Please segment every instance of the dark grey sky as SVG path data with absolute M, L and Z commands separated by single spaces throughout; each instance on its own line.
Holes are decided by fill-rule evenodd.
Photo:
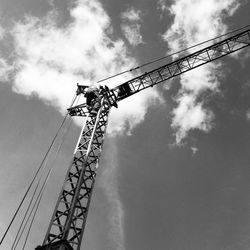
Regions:
M 246 49 L 238 58 L 224 58 L 217 74 L 219 81 L 218 91 L 205 91 L 203 95 L 205 107 L 213 112 L 212 129 L 207 132 L 197 129 L 189 131 L 180 145 L 176 145 L 176 130 L 171 127 L 173 119 L 172 111 L 177 106 L 176 96 L 180 88 L 180 78 L 174 79 L 172 88 L 168 91 L 158 85 L 157 90 L 165 101 L 150 105 L 143 120 L 133 128 L 130 136 L 122 133 L 115 137 L 107 137 L 105 143 L 84 237 L 82 249 L 97 250 L 164 250 L 248 250 L 250 246 L 250 172 L 249 168 L 250 128 L 250 116 L 248 117 L 250 105 L 249 50 Z M 13 85 L 17 86 L 18 81 L 15 76 L 19 70 L 17 66 L 6 80 L 1 79 L 0 90 L 0 154 L 1 158 L 0 177 L 1 188 L 0 193 L 0 234 L 2 235 L 21 198 L 40 162 L 62 119 L 63 105 L 72 98 L 74 92 L 67 99 L 56 104 L 52 101 L 53 97 L 46 98 L 42 84 L 36 90 L 25 84 L 25 76 L 20 84 L 23 88 L 20 94 L 13 92 Z M 171 46 L 162 40 L 161 35 L 174 23 L 174 16 L 168 12 L 162 13 L 157 8 L 156 1 L 111 1 L 101 0 L 104 12 L 109 16 L 113 31 L 110 35 L 114 41 L 121 38 L 126 47 L 129 61 L 132 57 L 139 64 L 164 55 Z M 5 29 L 5 35 L 0 44 L 1 57 L 12 64 L 18 61 L 19 57 L 11 32 L 16 22 L 23 22 L 25 15 L 35 16 L 42 22 L 48 12 L 57 9 L 56 21 L 59 29 L 63 29 L 73 21 L 69 11 L 82 1 L 65 1 L 15 0 L 10 1 L 0 0 L 0 25 Z M 26 249 L 30 250 L 42 242 L 77 139 L 80 127 L 73 124 L 66 138 L 47 188 Z M 121 27 L 121 13 L 132 8 L 140 11 L 140 33 L 144 42 L 134 47 L 125 36 Z M 230 30 L 249 24 L 250 1 L 242 1 L 232 17 L 222 11 L 224 25 Z M 17 222 L 0 249 L 9 249 L 16 231 Z M 42 83 L 45 78 L 30 75 L 31 81 Z M 52 85 L 48 85 L 48 92 L 57 93 Z M 88 33 L 83 36 L 87 41 L 93 37 Z M 165 1 L 167 6 L 173 5 L 176 1 Z M 73 91 L 76 83 L 72 76 L 72 87 Z M 105 77 L 113 71 L 104 71 Z M 33 35 L 36 29 L 31 29 L 29 34 Z M 65 96 L 59 92 L 61 100 Z M 197 2 L 189 0 L 189 4 Z

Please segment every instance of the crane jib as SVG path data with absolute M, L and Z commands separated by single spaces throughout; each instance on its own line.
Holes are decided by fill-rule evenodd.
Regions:
M 244 48 L 250 45 L 250 28 L 240 33 L 197 51 L 188 55 L 171 62 L 153 70 L 145 73 L 126 82 L 112 89 L 116 96 L 118 101 L 122 100 L 142 90 L 172 78 L 193 69 L 210 62 L 218 59 L 232 53 Z

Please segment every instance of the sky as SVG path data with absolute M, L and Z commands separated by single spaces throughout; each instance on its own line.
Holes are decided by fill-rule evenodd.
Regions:
M 249 168 L 250 128 L 250 82 L 249 78 L 250 50 L 246 48 L 238 53 L 208 64 L 128 98 L 120 103 L 118 108 L 111 111 L 108 127 L 81 249 L 98 250 L 163 250 L 246 250 L 250 248 L 250 172 Z M 122 0 L 0 0 L 0 155 L 1 159 L 0 172 L 0 236 L 4 233 L 21 199 L 59 127 L 75 93 L 77 83 L 88 85 L 96 84 L 100 80 L 204 41 L 249 24 L 250 1 L 246 0 Z M 42 173 L 44 178 L 46 171 L 53 166 L 53 171 L 48 182 L 25 249 L 30 250 L 42 243 L 81 128 L 82 121 L 75 119 L 72 124 L 68 119 L 63 132 L 59 136 Z M 174 56 L 160 62 L 103 82 L 111 88 L 179 57 Z M 23 213 L 23 208 L 0 249 L 10 249 Z M 22 241 L 16 249 L 22 249 Z M 62 147 L 57 151 L 62 142 Z

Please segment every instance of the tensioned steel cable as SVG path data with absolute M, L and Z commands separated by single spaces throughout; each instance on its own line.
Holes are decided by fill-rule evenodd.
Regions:
M 54 159 L 53 158 L 52 167 L 50 169 L 48 174 L 41 189 L 41 191 L 40 198 L 38 194 L 39 199 L 36 206 L 35 211 L 32 218 L 27 234 L 25 240 L 23 247 L 23 249 L 25 248 L 30 232 L 32 226 L 34 222 L 35 217 L 41 201 L 43 195 L 50 176 L 55 166 L 55 164 L 54 164 L 56 161 L 59 153 L 64 142 L 66 136 L 71 126 L 73 119 L 70 119 L 70 121 L 69 126 L 65 129 L 63 133 L 62 140 L 59 146 Z
M 35 206 L 39 198 L 42 191 L 41 190 L 43 189 L 40 189 L 39 193 L 35 201 L 35 202 L 32 207 L 30 213 L 29 211 L 28 219 L 27 219 L 23 228 L 16 242 L 16 244 L 14 248 L 13 249 L 15 250 L 18 244 L 25 229 L 29 221 L 29 219 L 35 208 Z
M 16 217 L 21 207 L 29 192 L 34 182 L 42 168 L 43 167 L 49 153 L 54 144 L 59 133 L 65 122 L 68 115 L 68 113 L 67 113 L 64 118 L 59 128 L 50 145 L 47 151 L 44 156 L 42 161 L 37 170 L 24 195 L 20 203 L 11 220 L 2 238 L 1 237 L 0 245 L 2 244 L 8 232 Z M 72 106 L 76 98 L 76 96 L 75 94 L 72 100 L 71 106 Z
M 29 238 L 30 231 L 34 221 L 35 216 L 37 211 L 43 195 L 45 188 L 47 182 L 51 173 L 52 169 L 52 167 L 48 172 L 43 184 L 39 193 L 33 207 L 31 211 L 30 216 L 32 215 L 34 209 L 35 209 L 30 225 L 24 242 L 23 247 L 22 249 L 24 250 L 27 242 L 28 236 Z
M 30 226 L 28 230 L 28 232 L 26 236 L 24 244 L 22 249 L 24 250 L 29 236 L 31 228 L 33 224 L 34 219 L 39 206 L 44 192 L 44 189 L 40 196 L 38 202 L 33 216 L 32 219 Z
M 35 194 L 39 183 L 38 183 L 33 195 L 31 199 L 28 207 L 25 214 L 18 231 L 17 233 L 11 249 L 12 250 L 16 249 L 17 246 L 20 240 L 25 229 L 30 218 L 31 214 L 30 214 L 25 223 L 24 228 L 23 226 L 25 220 L 31 205 L 34 199 L 34 196 Z M 71 125 L 72 121 L 72 119 L 71 118 L 70 123 L 67 129 L 64 129 L 62 141 L 61 142 L 56 153 L 56 155 L 54 159 L 53 158 L 52 167 L 53 165 L 54 167 L 54 162 L 56 161 L 58 154 L 64 141 L 65 137 L 65 135 L 68 131 Z M 22 227 L 23 227 L 23 228 L 20 235 L 19 234 Z M 40 183 L 40 179 L 41 179 L 40 177 L 39 181 Z M 52 170 L 53 167 L 50 169 Z
M 62 123 L 58 131 L 54 137 L 42 161 L 33 178 L 24 195 L 16 211 L 11 220 L 11 221 L 8 226 L 0 242 L 0 246 L 1 245 L 7 234 L 18 213 L 23 203 L 31 188 L 35 180 L 38 175 L 38 174 L 42 168 L 47 157 L 57 137 L 58 133 L 60 130 L 66 119 L 67 115 L 64 118 Z
M 29 203 L 28 207 L 22 220 L 17 233 L 16 234 L 14 241 L 12 245 L 11 250 L 13 250 L 15 245 L 21 229 L 22 228 L 27 215 L 30 208 L 36 192 L 38 187 L 40 183 L 41 177 L 40 177 L 37 184 L 32 196 L 32 197 Z
M 184 49 L 177 52 L 172 53 L 154 60 L 148 62 L 141 65 L 135 67 L 131 69 L 127 70 L 121 72 L 111 76 L 98 81 L 97 83 L 103 82 L 112 78 L 116 77 L 120 75 L 134 71 L 146 66 L 157 62 L 173 56 L 181 53 L 193 48 L 220 38 L 242 30 L 247 28 L 250 27 L 250 25 L 247 25 L 243 27 L 229 32 L 211 39 L 209 39 L 200 43 L 196 44 Z
M 30 225 L 29 230 L 27 235 L 29 234 L 30 229 L 32 225 L 37 211 L 42 197 L 38 197 L 41 196 L 41 192 L 43 194 L 45 187 L 51 173 L 55 165 L 54 163 L 56 160 L 60 151 L 66 136 L 70 128 L 73 119 L 70 119 L 70 122 L 68 127 L 64 129 L 62 139 L 60 144 L 58 148 L 54 158 L 51 164 L 52 166 L 49 171 L 49 173 L 44 181 L 42 186 L 39 191 L 39 193 L 36 199 L 35 203 L 32 208 L 27 219 L 17 240 L 15 245 L 14 247 L 14 242 L 11 250 L 15 250 L 20 241 L 26 227 L 31 217 L 32 213 L 34 210 L 35 208 L 35 212 L 33 215 L 32 221 Z M 30 206 L 27 209 L 26 213 L 28 213 Z M 28 236 L 26 236 L 26 240 L 27 242 L 27 238 Z M 38 200 L 38 198 L 39 199 L 39 203 Z M 32 200 L 31 203 L 33 200 L 32 198 Z M 17 239 L 17 236 L 16 237 Z
M 44 190 L 43 190 L 40 196 L 38 201 L 37 206 L 34 213 L 30 226 L 28 230 L 28 232 L 23 246 L 23 250 L 24 250 L 29 236 L 30 231 L 34 221 L 35 216 L 41 201 L 42 197 L 44 193 Z

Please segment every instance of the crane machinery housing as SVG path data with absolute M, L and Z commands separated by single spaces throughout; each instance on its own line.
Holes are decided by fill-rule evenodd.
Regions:
M 68 169 L 64 183 L 60 193 L 42 246 L 38 246 L 35 250 L 80 250 L 82 240 L 85 227 L 96 176 L 96 172 L 103 145 L 106 130 L 108 122 L 108 117 L 112 106 L 117 107 L 120 101 L 145 89 L 182 74 L 193 69 L 203 65 L 240 50 L 250 45 L 250 30 L 249 28 L 234 35 L 195 52 L 136 77 L 112 89 L 106 87 L 101 87 L 98 91 L 98 107 L 95 113 L 91 112 L 90 104 L 84 103 L 70 107 L 68 110 L 70 116 L 80 116 L 85 118 L 71 163 Z M 77 85 L 77 95 L 86 95 L 87 86 Z M 94 101 L 97 97 L 91 97 Z

